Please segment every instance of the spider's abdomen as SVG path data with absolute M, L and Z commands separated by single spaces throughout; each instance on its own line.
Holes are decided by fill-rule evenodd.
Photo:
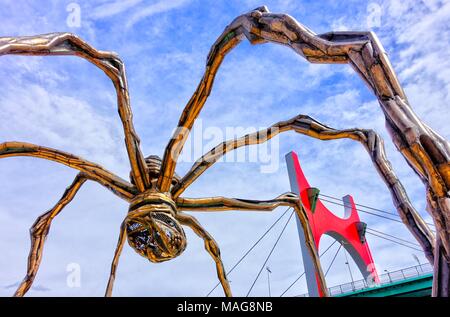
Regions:
M 145 160 L 150 178 L 150 180 L 154 180 L 159 178 L 162 163 L 162 159 L 159 156 L 155 155 L 151 155 L 147 157 L 146 156 Z M 172 185 L 176 185 L 180 182 L 181 178 L 175 173 L 172 179 Z M 131 172 L 130 173 L 130 180 L 132 184 L 135 184 L 135 182 Z
M 162 193 L 156 192 L 148 192 L 137 196 L 132 200 L 126 222 L 126 227 L 128 243 L 137 253 L 151 261 L 156 263 L 169 260 L 181 254 L 184 250 L 186 246 L 186 237 L 183 229 L 176 219 L 176 206 L 174 201 L 168 196 Z

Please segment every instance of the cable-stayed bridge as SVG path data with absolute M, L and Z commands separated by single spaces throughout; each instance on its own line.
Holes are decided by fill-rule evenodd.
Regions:
M 316 249 L 322 234 L 327 234 L 335 239 L 319 255 L 320 259 L 327 254 L 332 257 L 326 267 L 322 264 L 323 274 L 327 277 L 339 254 L 344 254 L 349 273 L 350 281 L 342 284 L 332 286 L 328 288 L 329 296 L 344 297 L 351 296 L 355 297 L 418 296 L 431 296 L 432 278 L 432 266 L 427 263 L 421 263 L 416 255 L 417 265 L 391 271 L 386 270 L 381 274 L 374 267 L 364 273 L 366 263 L 372 265 L 373 261 L 366 238 L 382 240 L 419 253 L 424 251 L 414 239 L 409 240 L 398 236 L 392 232 L 387 233 L 379 229 L 375 229 L 360 221 L 358 213 L 362 213 L 379 219 L 384 222 L 394 223 L 400 226 L 404 225 L 397 213 L 354 202 L 352 196 L 346 196 L 342 199 L 329 194 L 322 193 L 316 188 L 312 188 L 308 183 L 299 165 L 297 156 L 292 152 L 286 157 L 295 163 L 289 172 L 292 190 L 300 195 L 316 240 Z M 270 284 L 270 277 L 271 271 L 268 264 L 282 237 L 289 223 L 297 217 L 291 208 L 287 208 L 243 254 L 226 273 L 231 275 L 268 235 L 276 227 L 282 226 L 272 245 L 266 250 L 267 254 L 262 263 L 257 268 L 257 272 L 245 295 L 251 296 L 257 281 L 261 279 L 264 268 L 267 272 L 268 292 L 270 296 L 284 296 L 305 278 L 308 286 L 309 293 L 295 296 L 321 296 L 314 287 L 316 276 L 314 270 L 308 267 L 307 252 L 303 252 L 303 262 L 304 270 L 297 275 L 292 277 L 292 280 L 280 294 L 272 294 Z M 322 202 L 346 208 L 342 223 L 335 224 L 341 221 L 337 216 L 330 213 Z M 354 280 L 350 267 L 348 255 L 355 261 L 364 278 L 359 280 Z M 304 244 L 303 232 L 297 222 L 301 245 Z M 219 285 L 218 283 L 206 295 L 210 296 Z M 427 223 L 431 230 L 435 230 L 434 224 Z M 298 186 L 292 186 L 293 182 L 298 182 Z
M 380 281 L 378 285 L 374 285 L 369 283 L 363 279 L 329 287 L 329 295 L 341 297 L 350 296 L 431 296 L 432 276 L 432 266 L 427 263 L 422 263 L 417 265 L 393 271 L 387 271 L 379 276 Z M 250 296 L 254 286 L 261 277 L 262 273 L 283 235 L 288 224 L 293 220 L 294 212 L 289 208 L 283 211 L 283 212 L 247 250 L 243 254 L 227 272 L 229 275 L 234 271 L 238 269 L 243 262 L 271 231 L 282 224 L 281 230 L 277 236 L 270 250 L 266 250 L 267 255 L 263 262 L 258 268 L 258 272 L 249 289 L 246 295 Z M 368 227 L 366 233 L 376 239 L 380 239 L 417 252 L 423 252 L 417 243 Z M 387 221 L 391 221 L 402 224 L 398 215 L 392 212 L 357 204 L 359 212 L 368 213 L 372 216 L 387 220 L 386 214 L 389 216 Z M 325 276 L 327 276 L 336 260 L 338 254 L 345 251 L 339 241 L 335 240 L 320 255 L 321 258 L 327 254 L 333 254 L 332 259 L 328 266 L 323 268 Z M 283 296 L 304 278 L 305 272 L 303 271 L 293 278 L 291 283 L 279 294 L 271 294 L 274 296 Z M 324 197 L 328 198 L 330 203 L 341 205 L 341 203 L 337 202 L 338 198 L 323 194 L 320 194 Z M 207 294 L 209 297 L 219 285 L 218 282 Z M 295 295 L 303 297 L 308 296 L 308 293 Z
M 428 263 L 418 265 L 390 272 L 380 275 L 380 282 L 376 285 L 371 285 L 364 279 L 334 286 L 328 289 L 330 296 L 341 297 L 430 297 L 432 289 L 433 267 Z M 309 294 L 303 294 L 298 297 L 305 297 Z

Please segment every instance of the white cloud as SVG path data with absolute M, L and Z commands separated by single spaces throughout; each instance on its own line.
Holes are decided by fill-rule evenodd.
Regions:
M 96 19 L 108 18 L 114 16 L 123 12 L 137 5 L 143 1 L 141 0 L 119 0 L 121 1 L 110 2 L 97 6 L 90 12 L 90 17 Z
M 5 140 L 25 141 L 64 150 L 86 158 L 91 161 L 100 162 L 106 166 L 122 173 L 127 169 L 126 163 L 119 157 L 124 147 L 122 139 L 122 128 L 118 120 L 103 116 L 94 110 L 93 106 L 82 99 L 60 94 L 56 91 L 49 90 L 39 85 L 22 81 L 23 87 L 18 86 L 16 81 L 14 84 L 4 83 L 5 92 L 0 97 L 0 106 L 2 110 L 0 116 L 2 123 L 1 138 Z M 52 76 L 46 76 L 46 81 L 50 78 L 58 78 L 54 72 Z M 54 87 L 55 83 L 49 85 Z
M 127 28 L 130 28 L 137 23 L 142 20 L 156 14 L 165 12 L 182 7 L 191 0 L 180 0 L 166 1 L 162 0 L 157 2 L 153 4 L 140 9 L 139 11 L 133 14 L 127 22 L 126 25 Z

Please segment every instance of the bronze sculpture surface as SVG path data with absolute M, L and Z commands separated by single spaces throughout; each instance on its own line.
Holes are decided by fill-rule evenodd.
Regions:
M 23 296 L 30 287 L 36 275 L 42 256 L 44 243 L 52 221 L 73 198 L 86 180 L 98 182 L 129 203 L 129 211 L 121 226 L 119 240 L 112 264 L 106 295 L 111 295 L 119 257 L 126 239 L 136 252 L 154 262 L 166 261 L 179 255 L 187 245 L 182 225 L 188 226 L 205 241 L 205 247 L 216 263 L 218 277 L 227 296 L 232 296 L 222 263 L 218 245 L 196 219 L 183 211 L 255 210 L 268 211 L 280 206 L 289 206 L 294 208 L 304 228 L 309 249 L 313 257 L 323 293 L 328 293 L 305 213 L 297 196 L 289 192 L 267 201 L 248 200 L 220 197 L 194 198 L 180 197 L 185 189 L 207 169 L 226 153 L 240 147 L 264 142 L 281 132 L 290 130 L 323 140 L 350 138 L 363 144 L 371 157 L 377 170 L 390 190 L 395 205 L 404 222 L 424 249 L 428 260 L 434 263 L 435 271 L 433 296 L 448 296 L 450 276 L 450 202 L 449 198 L 450 176 L 449 160 L 450 148 L 449 143 L 421 121 L 411 108 L 386 54 L 373 32 L 334 32 L 317 35 L 288 15 L 270 13 L 266 7 L 260 7 L 238 17 L 226 28 L 211 48 L 203 77 L 180 117 L 177 130 L 167 145 L 162 160 L 154 156 L 144 157 L 134 128 L 124 64 L 116 54 L 97 50 L 73 34 L 67 33 L 56 33 L 26 37 L 0 37 L 0 55 L 74 55 L 84 58 L 98 67 L 111 79 L 116 89 L 119 114 L 125 133 L 125 141 L 131 168 L 130 181 L 126 181 L 100 166 L 71 154 L 42 146 L 21 142 L 0 142 L 0 157 L 29 156 L 55 161 L 81 171 L 57 204 L 49 211 L 37 219 L 31 230 L 31 248 L 28 261 L 28 272 L 14 295 Z M 427 192 L 428 210 L 433 217 L 437 230 L 436 238 L 414 208 L 386 156 L 382 139 L 372 130 L 357 129 L 335 130 L 307 116 L 300 115 L 287 121 L 280 122 L 265 130 L 222 143 L 201 157 L 186 175 L 180 178 L 174 173 L 178 158 L 196 119 L 210 94 L 215 76 L 226 54 L 239 44 L 244 37 L 254 44 L 273 42 L 289 47 L 312 63 L 349 63 L 375 95 L 386 118 L 386 125 L 396 146 L 426 186 Z

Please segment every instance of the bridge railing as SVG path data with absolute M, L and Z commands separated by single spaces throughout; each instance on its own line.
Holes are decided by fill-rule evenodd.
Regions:
M 347 293 L 349 293 L 365 289 L 384 285 L 404 280 L 415 277 L 417 277 L 434 272 L 432 266 L 428 263 L 422 264 L 394 271 L 389 271 L 385 270 L 386 273 L 379 275 L 380 284 L 368 283 L 365 279 L 354 281 L 347 283 L 335 286 L 329 288 L 329 296 L 335 296 Z M 309 294 L 303 294 L 298 297 L 307 297 Z

